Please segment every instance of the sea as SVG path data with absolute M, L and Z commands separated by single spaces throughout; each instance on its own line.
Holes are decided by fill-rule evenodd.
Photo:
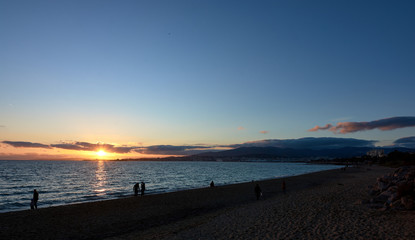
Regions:
M 263 161 L 241 162 L 195 162 L 191 161 L 181 162 L 159 161 L 32 161 L 16 161 L 0 160 L 0 212 L 6 212 L 30 209 L 30 203 L 33 196 L 33 190 L 37 189 L 39 196 L 38 209 L 47 207 L 128 197 L 133 195 L 133 185 L 138 182 L 146 182 L 146 194 L 153 194 L 208 187 L 212 180 L 216 186 L 260 180 L 281 178 L 343 167 L 336 165 L 325 165 L 294 162 L 267 162 Z

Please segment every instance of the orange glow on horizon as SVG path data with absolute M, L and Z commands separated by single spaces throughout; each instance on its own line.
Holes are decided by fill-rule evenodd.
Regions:
M 148 154 L 144 154 L 135 152 L 121 153 L 107 152 L 103 149 L 96 149 L 96 151 L 83 151 L 66 149 L 52 148 L 45 149 L 43 148 L 26 148 L 14 147 L 4 144 L 0 142 L 0 160 L 101 160 L 116 160 L 129 159 L 152 158 L 161 158 L 173 156 L 177 155 L 168 155 Z

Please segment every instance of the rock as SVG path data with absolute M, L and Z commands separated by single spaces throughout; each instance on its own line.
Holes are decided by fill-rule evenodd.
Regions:
M 370 195 L 375 196 L 370 199 L 369 207 L 374 208 L 381 208 L 382 210 L 386 210 L 390 208 L 401 210 L 405 209 L 408 210 L 415 210 L 415 166 L 413 167 L 403 167 L 396 169 L 393 173 L 385 175 L 377 179 L 376 185 L 372 186 L 368 186 L 368 191 Z M 355 202 L 358 203 L 359 201 Z
M 397 191 L 398 195 L 401 197 L 408 195 L 412 195 L 414 192 L 413 187 L 414 187 L 412 182 L 406 182 L 402 183 L 398 186 Z
M 378 181 L 378 188 L 381 192 L 382 191 L 386 190 L 389 186 L 389 184 L 385 182 L 381 181 Z
M 410 181 L 415 179 L 415 168 L 412 168 L 412 170 L 411 168 L 405 176 L 405 179 L 408 181 Z
M 378 203 L 383 203 L 387 202 L 390 197 L 391 197 L 392 193 L 387 191 L 384 191 L 374 198 L 373 197 L 373 202 Z
M 391 208 L 399 210 L 404 208 L 402 204 L 400 199 L 398 200 L 397 200 L 391 203 L 390 206 Z
M 374 196 L 378 195 L 380 192 L 377 188 L 378 187 L 375 187 L 371 185 L 368 186 L 368 191 L 369 195 Z
M 394 185 L 392 186 L 390 186 L 387 190 L 387 191 L 392 192 L 397 192 L 398 188 L 398 186 Z
M 392 193 L 392 195 L 388 198 L 387 203 L 392 204 L 390 203 L 394 202 L 399 199 L 398 193 L 394 192 L 396 193 Z
M 373 189 L 369 190 L 369 195 L 374 196 L 381 194 L 380 193 L 380 191 L 378 190 Z
M 402 205 L 406 208 L 404 209 L 410 210 L 414 209 L 414 201 L 411 197 L 407 196 L 403 196 L 401 199 L 401 201 Z

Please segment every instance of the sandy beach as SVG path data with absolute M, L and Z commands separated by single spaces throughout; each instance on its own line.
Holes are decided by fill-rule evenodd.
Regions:
M 264 192 L 261 200 L 256 200 L 254 192 L 254 182 L 146 196 L 46 208 L 43 209 L 4 213 L 0 213 L 0 239 L 7 239 L 215 239 L 415 239 L 415 213 L 411 211 L 378 210 L 369 208 L 364 202 L 370 198 L 367 186 L 375 184 L 376 178 L 392 171 L 394 169 L 375 166 L 364 166 L 357 168 L 349 168 L 345 171 L 333 170 L 292 177 L 285 179 L 287 190 L 285 194 L 281 190 L 282 179 L 267 180 L 258 182 Z

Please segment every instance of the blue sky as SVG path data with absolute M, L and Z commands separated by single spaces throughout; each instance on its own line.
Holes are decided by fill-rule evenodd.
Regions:
M 377 145 L 387 145 L 400 138 L 415 136 L 415 128 L 411 125 L 385 131 L 375 129 L 335 135 L 332 131 L 306 131 L 316 126 L 335 125 L 339 122 L 367 122 L 403 116 L 415 117 L 415 66 L 415 3 L 411 1 L 0 1 L 0 141 L 24 141 L 47 144 L 67 142 L 101 142 L 119 145 L 156 145 L 235 144 L 266 139 L 294 139 L 306 137 L 341 137 L 380 141 Z

